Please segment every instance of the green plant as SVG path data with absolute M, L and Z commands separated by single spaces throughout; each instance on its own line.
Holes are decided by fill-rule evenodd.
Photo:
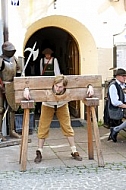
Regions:
M 98 125 L 99 127 L 103 126 L 103 121 L 101 120 L 98 121 Z

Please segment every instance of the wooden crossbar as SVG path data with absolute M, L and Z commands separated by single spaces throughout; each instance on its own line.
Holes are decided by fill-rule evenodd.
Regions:
M 33 77 L 15 77 L 14 80 L 15 100 L 15 102 L 20 104 L 20 103 L 23 99 L 23 94 L 24 88 L 28 87 L 30 90 L 30 94 L 32 98 L 35 102 L 52 101 L 57 101 L 64 100 L 68 101 L 79 100 L 83 100 L 87 97 L 87 87 L 90 83 L 94 87 L 94 91 L 95 91 L 94 97 L 101 99 L 102 97 L 101 85 L 102 79 L 100 75 L 83 76 L 77 75 L 69 75 L 67 76 L 68 80 L 68 84 L 66 88 L 66 92 L 62 95 L 59 96 L 54 94 L 52 91 L 52 87 L 54 79 L 54 76 L 48 77 L 43 76 Z
M 21 171 L 26 171 L 27 153 L 28 134 L 29 124 L 29 109 L 33 107 L 35 102 L 57 101 L 65 101 L 82 100 L 82 102 L 86 105 L 87 109 L 87 115 L 88 137 L 88 151 L 89 159 L 94 159 L 93 141 L 92 134 L 91 117 L 92 115 L 94 133 L 97 150 L 98 164 L 98 166 L 104 166 L 104 163 L 101 148 L 99 133 L 96 116 L 95 109 L 95 107 L 99 105 L 99 99 L 102 99 L 102 77 L 99 75 L 67 75 L 68 83 L 65 93 L 62 95 L 56 95 L 52 92 L 52 88 L 54 79 L 55 76 L 48 76 L 26 77 L 14 77 L 14 85 L 15 99 L 15 103 L 19 103 L 24 110 L 24 113 L 22 131 L 22 139 L 20 155 Z M 92 98 L 88 98 L 87 91 L 87 87 L 90 83 L 93 86 L 94 90 L 94 95 Z M 28 87 L 30 91 L 31 99 L 30 101 L 25 100 L 23 96 L 23 92 L 25 88 L 27 88 Z

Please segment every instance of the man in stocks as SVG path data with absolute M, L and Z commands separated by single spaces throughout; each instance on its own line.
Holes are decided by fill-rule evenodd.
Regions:
M 74 131 L 71 125 L 70 118 L 69 110 L 68 106 L 68 102 L 64 101 L 61 101 L 57 102 L 43 102 L 41 109 L 41 113 L 39 122 L 38 131 L 38 148 L 36 151 L 36 157 L 34 161 L 36 163 L 40 163 L 42 160 L 42 156 L 44 143 L 49 134 L 49 130 L 51 122 L 55 113 L 60 123 L 61 128 L 64 135 L 65 136 L 66 136 L 68 141 L 71 148 L 72 153 L 71 154 L 74 159 L 80 161 L 82 161 L 82 157 L 81 157 L 76 149 L 74 138 Z M 54 94 L 59 95 L 61 95 L 65 93 L 66 88 L 68 81 L 65 75 L 59 75 L 55 77 L 52 89 Z M 89 97 L 93 95 L 94 93 L 93 88 L 90 84 L 88 87 L 87 93 Z M 24 92 L 24 96 L 27 100 L 28 99 L 30 98 L 28 89 L 27 88 Z

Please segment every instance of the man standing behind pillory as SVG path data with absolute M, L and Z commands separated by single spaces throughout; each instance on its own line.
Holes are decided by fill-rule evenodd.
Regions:
M 60 71 L 58 62 L 57 58 L 52 57 L 52 55 L 53 51 L 49 48 L 46 48 L 46 50 L 45 48 L 43 52 L 42 50 L 42 54 L 43 54 L 46 56 L 40 60 L 40 75 L 45 76 L 55 76 L 60 75 Z
M 55 113 L 60 123 L 61 128 L 64 135 L 65 136 L 66 136 L 71 148 L 72 153 L 71 154 L 72 156 L 75 160 L 82 161 L 82 157 L 81 157 L 76 149 L 75 143 L 74 140 L 74 131 L 71 125 L 70 116 L 68 105 L 68 102 L 64 101 L 61 101 L 57 102 L 43 102 L 42 107 L 41 114 L 39 122 L 38 131 L 38 148 L 36 151 L 36 157 L 34 161 L 36 163 L 40 163 L 42 160 L 43 148 L 45 140 L 48 136 L 49 134 L 49 130 L 51 122 Z M 55 77 L 52 89 L 54 94 L 59 95 L 61 95 L 65 93 L 68 81 L 65 75 L 59 75 Z M 89 97 L 93 95 L 94 93 L 93 87 L 90 84 L 88 87 L 87 93 Z M 26 89 L 24 92 L 24 97 L 27 99 L 29 99 L 29 91 Z
M 61 74 L 60 71 L 60 70 L 57 58 L 52 57 L 52 55 L 53 51 L 49 48 L 47 48 L 43 50 L 42 53 L 43 54 L 45 55 L 44 58 L 41 58 L 40 63 L 40 75 L 45 76 L 56 76 Z M 37 106 L 38 113 L 41 113 L 41 102 L 37 102 L 36 106 Z

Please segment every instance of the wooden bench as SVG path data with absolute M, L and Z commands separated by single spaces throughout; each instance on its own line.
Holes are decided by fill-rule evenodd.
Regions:
M 68 84 L 66 90 L 66 92 L 62 95 L 55 95 L 52 91 L 52 87 L 54 79 L 54 76 L 48 77 L 41 76 L 31 77 L 15 77 L 14 80 L 15 102 L 16 103 L 20 104 L 24 111 L 22 131 L 22 140 L 20 154 L 21 171 L 26 171 L 27 159 L 28 135 L 29 127 L 29 109 L 34 107 L 34 102 L 54 101 L 67 100 L 67 101 L 80 100 L 86 105 L 87 111 L 87 116 L 88 138 L 88 153 L 89 159 L 94 159 L 93 139 L 92 124 L 93 122 L 94 135 L 96 146 L 98 162 L 98 166 L 104 166 L 104 162 L 102 153 L 100 140 L 95 109 L 99 104 L 99 99 L 103 98 L 102 97 L 102 79 L 100 75 L 67 75 L 68 80 Z M 87 95 L 87 88 L 88 84 L 92 84 L 94 88 L 94 93 L 95 91 L 93 98 L 88 98 Z M 30 91 L 31 99 L 30 101 L 24 100 L 23 96 L 23 92 L 25 87 L 28 87 Z

